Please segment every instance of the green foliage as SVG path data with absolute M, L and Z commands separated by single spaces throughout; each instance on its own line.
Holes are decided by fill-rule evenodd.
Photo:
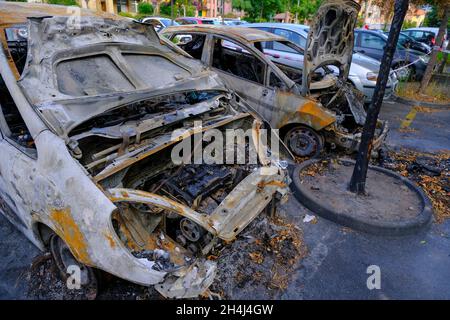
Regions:
M 145 2 L 140 2 L 138 5 L 138 13 L 141 15 L 152 15 L 154 11 L 152 4 Z
M 322 2 L 322 0 L 300 0 L 300 5 L 294 1 L 295 4 L 290 8 L 290 12 L 294 14 L 298 14 L 299 19 L 300 21 L 304 20 L 308 20 L 312 18 L 319 8 Z
M 74 6 L 79 6 L 76 0 L 47 0 L 46 2 L 49 4 L 59 5 Z
M 232 2 L 233 8 L 247 12 L 251 11 L 253 7 L 252 6 L 251 0 L 232 0 Z
M 357 28 L 362 28 L 364 25 L 364 19 L 363 17 L 359 17 L 357 20 L 357 25 L 356 23 Z
M 166 16 L 170 17 L 171 15 L 171 11 L 172 11 L 170 3 L 169 5 L 166 5 L 162 4 L 160 8 L 160 15 L 165 16 Z
M 234 13 L 231 12 L 226 14 L 225 13 L 224 18 L 229 18 L 233 19 L 237 17 L 236 16 Z
M 424 26 L 429 27 L 439 27 L 440 20 L 438 16 L 437 7 L 435 6 L 433 6 L 431 11 L 428 12 L 425 18 L 424 22 Z
M 442 19 L 442 12 L 440 12 L 438 6 L 434 5 L 431 10 L 427 14 L 424 21 L 424 25 L 422 26 L 429 27 L 439 27 Z M 448 21 L 447 24 L 447 29 L 450 29 L 450 21 Z
M 239 10 L 242 10 L 246 12 L 247 20 L 253 22 L 269 21 L 278 13 L 282 13 L 288 11 L 293 14 L 297 14 L 300 20 L 311 19 L 318 9 L 323 1 L 324 0 L 247 0 L 233 0 L 233 7 Z
M 413 21 L 409 21 L 406 20 L 403 22 L 402 29 L 414 28 L 417 27 L 417 23 Z
M 134 14 L 127 12 L 122 12 L 124 11 L 120 12 L 117 14 L 123 17 L 132 18 L 136 18 Z
M 7 0 L 5 1 L 12 2 L 27 2 L 27 0 Z
M 233 0 L 233 7 L 239 10 L 245 11 L 247 16 L 247 20 L 253 22 L 269 21 L 276 14 L 284 11 L 285 7 L 285 0 Z

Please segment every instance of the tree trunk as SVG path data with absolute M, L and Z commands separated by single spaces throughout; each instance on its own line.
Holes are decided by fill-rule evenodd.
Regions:
M 448 53 L 445 53 L 443 56 L 443 60 L 439 66 L 438 69 L 438 73 L 444 73 L 444 71 L 447 61 L 448 57 Z M 450 42 L 449 40 L 446 49 L 448 51 L 450 51 Z
M 365 186 L 369 161 L 371 154 L 373 141 L 379 113 L 383 100 L 386 86 L 389 76 L 392 62 L 402 25 L 408 8 L 409 0 L 396 0 L 394 8 L 394 15 L 385 50 L 384 51 L 374 94 L 370 106 L 368 110 L 359 148 L 356 162 L 349 186 L 350 191 L 360 194 L 365 194 Z
M 425 94 L 425 91 L 428 86 L 432 76 L 433 71 L 437 61 L 437 57 L 439 49 L 443 43 L 445 32 L 450 11 L 447 5 L 444 8 L 444 15 L 440 25 L 439 32 L 436 40 L 436 44 L 433 48 L 427 67 L 422 78 L 418 92 L 421 94 Z

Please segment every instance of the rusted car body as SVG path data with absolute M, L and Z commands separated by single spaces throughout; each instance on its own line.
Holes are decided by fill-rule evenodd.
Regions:
M 289 179 L 284 164 L 263 152 L 258 152 L 258 163 L 254 165 L 176 165 L 170 159 L 171 149 L 195 134 L 214 129 L 250 128 L 253 135 L 248 144 L 261 144 L 261 121 L 251 115 L 242 102 L 238 102 L 224 86 L 220 78 L 166 40 L 161 40 L 152 28 L 134 21 L 105 19 L 83 10 L 74 23 L 62 7 L 4 3 L 0 4 L 0 23 L 0 79 L 0 201 L 2 213 L 36 245 L 42 249 L 49 243 L 85 266 L 102 270 L 140 285 L 154 285 L 161 294 L 170 298 L 195 297 L 204 292 L 214 280 L 217 264 L 204 258 L 218 240 L 231 241 L 277 197 L 286 196 Z M 203 120 L 203 127 L 194 126 L 193 120 Z M 59 257 L 63 266 L 67 267 L 64 257 Z
M 354 45 L 354 28 L 360 6 L 351 0 L 331 0 L 325 2 L 319 10 L 310 29 L 306 52 L 291 42 L 280 36 L 251 28 L 193 25 L 189 25 L 167 28 L 162 34 L 175 42 L 182 37 L 192 37 L 192 41 L 177 43 L 180 47 L 219 74 L 228 86 L 249 102 L 256 111 L 275 128 L 280 129 L 280 134 L 292 152 L 298 156 L 312 156 L 320 154 L 324 140 L 332 146 L 340 146 L 350 152 L 357 151 L 365 118 L 362 94 L 346 83 Z M 297 69 L 282 63 L 283 57 L 279 56 L 269 57 L 271 48 L 276 45 L 278 51 L 296 52 L 307 57 Z M 387 134 L 388 128 L 385 122 L 379 121 L 374 149 L 380 146 Z M 333 66 L 339 68 L 339 75 L 335 77 L 327 66 Z

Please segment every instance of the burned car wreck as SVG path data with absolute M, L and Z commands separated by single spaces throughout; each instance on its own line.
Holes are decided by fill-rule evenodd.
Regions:
M 250 222 L 276 200 L 286 198 L 289 181 L 284 164 L 263 146 L 262 121 L 251 113 L 245 104 L 226 89 L 217 75 L 164 39 L 160 39 L 153 29 L 138 22 L 81 16 L 73 29 L 69 18 L 55 13 L 53 17 L 30 18 L 22 23 L 3 24 L 0 28 L 2 45 L 0 52 L 1 90 L 0 193 L 2 213 L 34 243 L 42 249 L 49 245 L 62 272 L 71 264 L 80 263 L 83 283 L 95 281 L 95 268 L 141 285 L 153 285 L 164 297 L 175 298 L 196 297 L 206 291 L 214 279 L 217 264 L 204 258 L 218 241 L 232 241 Z M 173 150 L 188 141 L 192 154 L 183 154 L 183 159 L 190 158 L 197 148 L 208 146 L 205 138 L 196 144 L 195 135 L 208 133 L 212 129 L 222 132 L 231 129 L 248 129 L 251 135 L 246 142 L 246 152 L 255 147 L 256 163 L 232 164 L 175 163 L 172 159 Z M 10 4 L 0 4 L 1 11 Z
M 353 0 L 331 0 L 323 3 L 313 21 L 309 32 L 306 52 L 295 44 L 280 36 L 254 28 L 192 25 L 169 27 L 161 33 L 193 57 L 199 59 L 207 66 L 220 75 L 229 88 L 235 91 L 253 107 L 257 113 L 273 127 L 279 129 L 281 137 L 294 155 L 302 157 L 319 155 L 326 142 L 331 148 L 340 147 L 350 153 L 357 151 L 366 115 L 363 103 L 363 95 L 347 82 L 352 57 L 354 41 L 354 29 L 360 7 Z M 379 121 L 373 150 L 378 149 L 387 135 L 388 127 L 386 122 Z M 298 62 L 298 67 L 293 67 L 294 62 Z

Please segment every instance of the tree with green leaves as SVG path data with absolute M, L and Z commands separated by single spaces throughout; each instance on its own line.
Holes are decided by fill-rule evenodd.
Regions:
M 432 76 L 435 67 L 437 63 L 437 59 L 439 51 L 442 46 L 445 39 L 445 34 L 450 16 L 450 0 L 414 0 L 421 4 L 429 4 L 434 6 L 437 8 L 438 16 L 441 20 L 439 24 L 439 31 L 437 36 L 435 45 L 430 56 L 430 58 L 419 87 L 418 92 L 420 94 L 425 94 L 425 91 L 428 86 Z
M 280 12 L 283 12 L 285 8 L 285 3 L 281 0 L 233 0 L 233 7 L 239 10 L 243 10 L 246 14 L 250 21 L 268 21 L 272 19 L 274 15 Z
M 315 13 L 316 13 L 323 1 L 324 0 L 292 0 L 292 6 L 291 6 L 289 11 L 294 14 L 296 15 L 298 21 L 304 21 L 312 19 Z
M 138 5 L 138 13 L 141 15 L 152 15 L 154 11 L 154 9 L 151 3 L 145 2 L 140 2 Z

